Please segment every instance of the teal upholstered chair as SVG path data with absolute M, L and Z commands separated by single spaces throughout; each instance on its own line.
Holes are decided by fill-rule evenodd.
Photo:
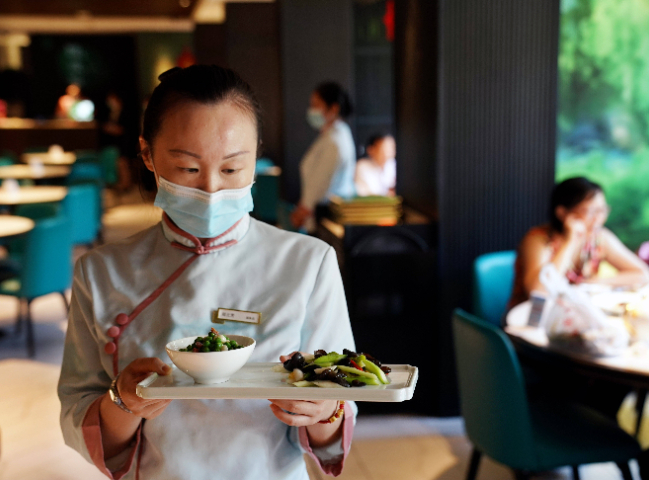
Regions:
M 15 215 L 29 218 L 37 222 L 41 220 L 58 216 L 61 210 L 59 203 L 38 203 L 34 204 L 27 204 L 16 206 Z M 24 236 L 19 236 L 9 241 L 9 246 L 10 260 L 20 263 L 25 251 L 27 238 Z
M 33 328 L 30 311 L 30 304 L 35 298 L 52 293 L 60 293 L 69 308 L 64 292 L 71 286 L 72 272 L 72 247 L 68 219 L 64 216 L 55 217 L 39 220 L 31 231 L 26 234 L 26 249 L 20 263 L 20 268 L 16 278 L 6 280 L 0 284 L 0 295 L 10 295 L 19 299 L 19 313 L 16 327 L 19 332 L 24 321 L 26 325 L 27 335 L 27 347 L 29 356 L 33 357 L 35 353 Z
M 100 234 L 101 226 L 101 208 L 98 204 L 99 194 L 97 185 L 91 184 L 79 184 L 68 187 L 68 192 L 62 203 L 64 213 L 70 219 L 71 237 L 73 245 L 83 244 L 91 246 Z
M 15 163 L 10 157 L 0 156 L 0 166 L 9 166 L 14 164 Z
M 117 183 L 118 175 L 117 163 L 120 156 L 120 150 L 115 146 L 107 146 L 100 151 L 99 156 L 99 161 L 102 171 L 104 183 L 108 185 L 113 185 Z
M 636 440 L 620 429 L 615 422 L 588 408 L 557 399 L 534 403 L 529 402 L 520 365 L 510 340 L 502 330 L 461 310 L 455 310 L 453 318 L 454 341 L 462 412 L 468 437 L 474 446 L 467 479 L 475 479 L 481 457 L 484 454 L 514 469 L 517 478 L 526 479 L 530 473 L 549 470 L 568 465 L 572 466 L 575 479 L 579 478 L 578 465 L 605 462 L 616 462 L 626 480 L 633 480 L 627 462 L 640 454 L 640 448 Z
M 516 251 L 503 251 L 481 255 L 474 261 L 473 272 L 474 277 L 473 294 L 474 303 L 473 310 L 477 316 L 495 325 L 500 325 L 502 317 L 506 310 L 507 304 L 511 295 L 514 277 L 514 267 L 516 256 Z
M 101 165 L 98 163 L 77 163 L 73 164 L 71 168 L 70 173 L 66 179 L 66 185 L 72 185 L 82 183 L 97 182 L 95 183 L 103 184 L 103 171 Z

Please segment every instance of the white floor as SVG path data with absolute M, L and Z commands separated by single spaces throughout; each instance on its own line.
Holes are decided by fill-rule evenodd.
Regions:
M 23 337 L 12 334 L 17 306 L 13 298 L 0 296 L 0 327 L 6 334 L 0 338 L 0 480 L 99 480 L 105 477 L 73 451 L 64 445 L 58 422 L 60 408 L 56 394 L 66 321 L 66 312 L 60 295 L 49 295 L 33 302 L 33 316 L 35 321 L 36 359 L 27 360 Z M 446 419 L 422 417 L 391 416 L 361 417 L 356 427 L 353 446 L 340 480 L 459 480 L 464 478 L 471 447 L 464 434 L 462 419 L 456 418 Z M 147 204 L 121 204 L 113 199 L 110 205 L 118 205 L 108 211 L 104 220 L 106 241 L 116 240 L 158 221 L 160 212 Z M 581 477 L 585 480 L 618 480 L 621 476 L 614 464 L 600 464 L 580 467 Z M 485 458 L 478 475 L 479 480 L 508 480 L 514 478 L 509 469 Z M 539 479 L 571 479 L 569 468 L 535 476 Z M 313 480 L 326 478 L 310 464 L 310 473 Z M 137 200 L 137 194 L 128 200 Z

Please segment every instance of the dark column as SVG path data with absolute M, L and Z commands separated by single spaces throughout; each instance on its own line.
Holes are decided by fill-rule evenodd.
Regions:
M 349 91 L 353 91 L 352 29 L 353 29 L 351 0 L 281 0 L 279 4 L 281 33 L 283 102 L 284 108 L 284 147 L 285 156 L 283 176 L 286 196 L 290 201 L 297 201 L 299 197 L 299 174 L 298 167 L 300 160 L 316 136 L 316 132 L 309 127 L 305 119 L 310 95 L 313 89 L 318 83 L 328 80 L 333 80 L 338 82 Z
M 432 320 L 437 326 L 438 363 L 436 379 L 438 392 L 433 414 L 455 413 L 457 408 L 455 393 L 455 370 L 451 345 L 451 312 L 454 307 L 470 308 L 472 263 L 476 256 L 487 252 L 515 248 L 527 228 L 544 221 L 549 193 L 554 181 L 559 0 L 524 2 L 517 0 L 405 0 L 397 2 L 396 91 L 399 159 L 399 190 L 406 200 L 438 219 L 438 262 L 439 296 Z
M 282 106 L 280 55 L 279 8 L 277 3 L 228 3 L 226 9 L 227 59 L 228 66 L 238 72 L 253 88 L 261 104 L 263 112 L 262 155 L 269 157 L 283 167 Z

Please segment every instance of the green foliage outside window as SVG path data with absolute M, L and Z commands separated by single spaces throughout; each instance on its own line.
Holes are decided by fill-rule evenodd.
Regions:
M 561 30 L 559 60 L 559 95 L 557 181 L 577 175 L 586 176 L 604 187 L 612 212 L 607 225 L 633 250 L 649 237 L 649 0 L 562 0 Z

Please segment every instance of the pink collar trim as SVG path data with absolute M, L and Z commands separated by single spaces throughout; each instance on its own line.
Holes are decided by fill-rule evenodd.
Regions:
M 236 229 L 242 221 L 243 217 L 239 220 L 227 230 L 218 236 L 208 239 L 204 244 L 196 237 L 181 229 L 170 219 L 165 212 L 162 217 L 165 224 L 170 230 L 176 234 L 185 238 L 193 243 L 194 247 L 190 247 L 182 244 L 176 241 L 172 241 L 172 246 L 177 248 L 195 253 L 200 255 L 224 248 L 238 243 L 236 239 L 229 240 L 221 244 L 215 245 L 216 242 Z

